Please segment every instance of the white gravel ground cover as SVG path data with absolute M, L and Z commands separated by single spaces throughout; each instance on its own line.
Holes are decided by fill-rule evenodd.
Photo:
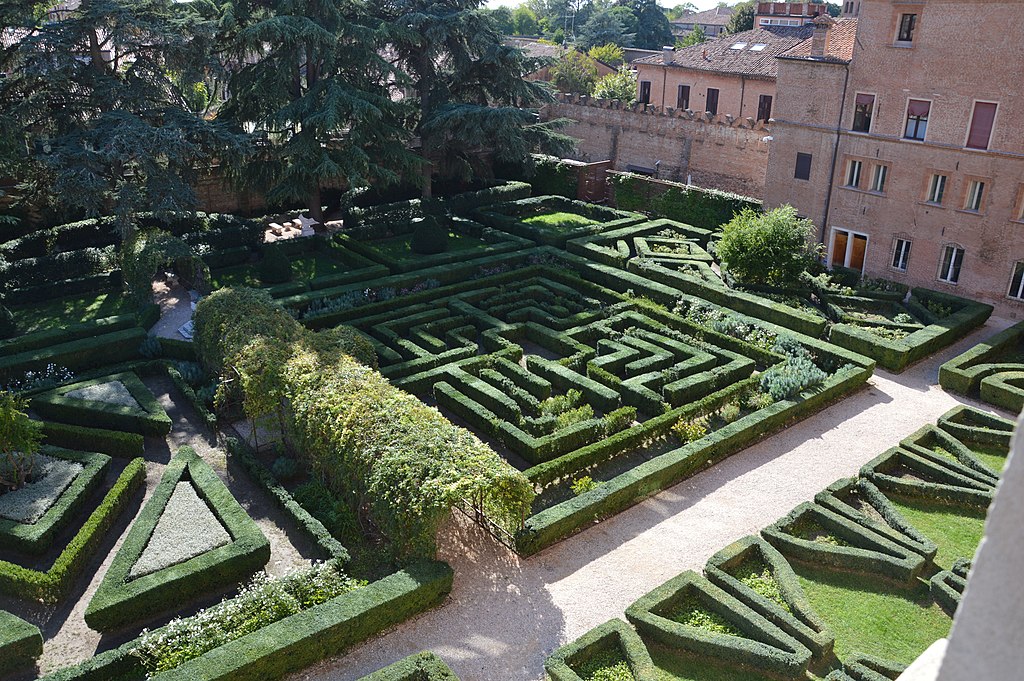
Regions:
M 144 551 L 129 573 L 129 578 L 134 579 L 180 563 L 229 543 L 231 538 L 227 531 L 206 503 L 200 498 L 191 482 L 183 481 L 177 484 L 164 510 Z
M 34 524 L 55 504 L 62 494 L 83 469 L 82 464 L 37 454 L 36 459 L 34 480 L 18 490 L 0 495 L 0 517 L 22 524 Z
M 89 386 L 66 392 L 65 397 L 84 400 L 97 401 L 120 406 L 141 409 L 141 406 L 121 381 L 110 381 L 110 382 Z

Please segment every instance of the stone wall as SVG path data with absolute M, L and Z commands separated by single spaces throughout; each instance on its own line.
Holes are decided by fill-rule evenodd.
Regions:
M 617 101 L 562 95 L 557 102 L 546 107 L 542 114 L 545 119 L 568 118 L 574 121 L 564 132 L 581 140 L 574 159 L 589 162 L 610 160 L 614 170 L 655 169 L 657 178 L 676 181 L 758 197 L 763 194 L 768 156 L 767 127 L 751 118 L 737 119 L 727 115 L 714 116 L 647 105 L 626 105 Z

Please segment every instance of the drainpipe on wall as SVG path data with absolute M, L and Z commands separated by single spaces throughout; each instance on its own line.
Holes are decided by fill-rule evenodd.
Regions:
M 745 96 L 745 77 L 741 76 L 741 94 L 740 101 L 739 118 L 742 119 L 743 117 L 743 111 Z
M 820 234 L 819 243 L 825 245 L 831 204 L 831 200 L 834 184 L 834 178 L 838 155 L 838 148 L 840 140 L 840 132 L 842 123 L 842 119 L 845 107 L 850 67 L 848 63 L 845 68 L 843 91 L 841 99 L 841 105 L 835 131 L 835 137 L 831 162 L 824 208 L 823 220 Z

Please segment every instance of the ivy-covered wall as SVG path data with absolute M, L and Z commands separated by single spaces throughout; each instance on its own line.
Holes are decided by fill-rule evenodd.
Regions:
M 609 200 L 619 209 L 641 212 L 674 220 L 701 228 L 714 230 L 730 220 L 736 212 L 748 207 L 757 210 L 762 209 L 762 202 L 757 199 L 721 191 L 650 178 L 629 173 L 609 172 Z

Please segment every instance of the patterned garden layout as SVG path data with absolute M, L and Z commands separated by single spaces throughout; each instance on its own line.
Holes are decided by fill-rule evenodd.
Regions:
M 388 525 L 363 522 L 384 502 L 333 478 L 331 464 L 304 459 L 326 435 L 307 422 L 281 442 L 282 405 L 301 402 L 301 374 L 259 384 L 279 402 L 254 405 L 250 374 L 229 374 L 220 337 L 217 359 L 201 341 L 146 336 L 161 314 L 138 288 L 164 267 L 211 289 L 248 286 L 269 292 L 256 305 L 286 341 L 317 353 L 336 342 L 359 361 L 330 366 L 367 384 L 390 405 L 396 420 L 427 405 L 480 439 L 480 456 L 494 457 L 525 501 L 514 514 L 498 512 L 482 487 L 454 503 L 521 556 L 529 556 L 637 503 L 856 391 L 879 365 L 897 372 L 983 325 L 992 308 L 936 291 L 815 278 L 801 291 L 743 287 L 722 278 L 714 253 L 718 225 L 690 224 L 549 196 L 531 197 L 528 184 L 508 183 L 443 200 L 447 215 L 439 249 L 417 247 L 423 215 L 417 201 L 352 209 L 342 232 L 263 246 L 263 221 L 211 215 L 179 220 L 163 235 L 135 245 L 137 264 L 117 270 L 118 233 L 100 221 L 53 228 L 48 240 L 28 237 L 0 245 L 0 279 L 18 331 L 0 344 L 0 384 L 19 394 L 44 435 L 28 484 L 0 495 L 0 677 L 88 680 L 277 678 L 344 650 L 444 601 L 453 581 L 451 568 L 429 556 L 401 551 Z M 625 614 L 551 654 L 543 666 L 554 681 L 689 679 L 891 679 L 936 638 L 947 634 L 1009 446 L 1012 422 L 966 406 L 943 416 L 760 532 L 721 549 L 700 573 L 685 572 L 634 603 Z M 942 367 L 942 386 L 1016 411 L 1024 398 L 1023 330 L 1015 327 Z M 373 681 L 456 678 L 442 659 L 423 653 L 367 677 Z M 385 440 L 400 427 L 375 420 L 366 442 Z M 466 443 L 471 436 L 439 419 L 436 432 Z M 396 390 L 383 394 L 375 368 Z M 295 571 L 270 570 L 284 559 Z

